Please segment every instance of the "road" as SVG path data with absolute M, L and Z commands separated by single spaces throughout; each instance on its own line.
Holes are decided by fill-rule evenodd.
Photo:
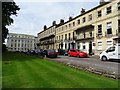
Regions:
M 58 56 L 58 58 L 53 58 L 52 60 L 63 62 L 64 62 L 75 65 L 80 65 L 93 68 L 98 70 L 102 70 L 109 73 L 113 73 L 117 75 L 119 74 L 120 75 L 118 71 L 120 70 L 118 70 L 119 66 L 120 63 L 116 62 L 108 61 L 102 61 L 97 57 L 93 57 L 95 56 L 88 58 L 78 58 L 74 57 L 62 56 Z

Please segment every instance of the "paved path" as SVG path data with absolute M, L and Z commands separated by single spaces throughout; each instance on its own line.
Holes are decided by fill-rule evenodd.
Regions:
M 60 56 L 57 58 L 52 59 L 52 60 L 65 62 L 68 63 L 76 65 L 80 65 L 93 68 L 100 70 L 101 70 L 105 71 L 109 73 L 113 73 L 117 75 L 120 73 L 118 71 L 120 70 L 118 70 L 119 66 L 120 63 L 116 62 L 106 61 L 101 61 L 98 56 L 93 56 L 89 58 L 80 58 L 72 57 L 64 56 Z

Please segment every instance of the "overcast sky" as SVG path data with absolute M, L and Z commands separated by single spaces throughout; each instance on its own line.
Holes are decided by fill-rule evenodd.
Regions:
M 27 1 L 19 0 L 14 0 L 19 7 L 20 7 L 20 11 L 18 12 L 18 16 L 12 16 L 13 20 L 14 18 L 14 23 L 10 26 L 8 28 L 10 33 L 15 33 L 28 34 L 37 36 L 37 32 L 38 33 L 43 30 L 43 26 L 46 25 L 47 25 L 47 27 L 51 26 L 53 21 L 55 20 L 58 24 L 60 20 L 60 19 L 64 19 L 66 21 L 68 20 L 69 16 L 73 16 L 74 17 L 80 14 L 81 8 L 85 8 L 86 10 L 86 11 L 98 5 L 99 4 L 99 0 L 62 0 L 31 0 Z

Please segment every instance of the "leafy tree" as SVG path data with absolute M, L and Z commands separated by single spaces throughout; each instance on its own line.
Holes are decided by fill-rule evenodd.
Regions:
M 8 33 L 8 28 L 6 28 L 7 24 L 8 26 L 12 24 L 14 20 L 11 18 L 11 15 L 13 15 L 17 16 L 17 11 L 21 9 L 16 5 L 17 4 L 13 1 L 11 2 L 2 2 L 2 43 L 4 43 Z M 7 48 L 3 45 L 2 49 L 3 49 L 4 52 L 4 49 Z

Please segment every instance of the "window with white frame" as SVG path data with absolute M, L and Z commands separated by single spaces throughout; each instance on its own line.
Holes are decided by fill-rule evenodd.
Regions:
M 65 26 L 66 28 L 67 31 L 67 25 Z
M 80 19 L 78 19 L 77 22 L 78 26 L 80 23 Z
M 102 41 L 98 41 L 98 49 L 101 50 L 102 48 Z
M 112 46 L 112 41 L 107 41 L 107 47 L 108 47 Z
M 71 26 L 71 24 L 69 24 L 69 29 Z
M 107 34 L 112 34 L 112 22 L 108 22 L 107 25 Z
M 120 2 L 117 3 L 118 7 L 118 10 L 120 10 Z
M 100 11 L 102 10 L 98 11 L 98 17 L 101 17 L 102 15 L 102 11 Z
M 102 24 L 101 24 L 99 25 L 98 26 L 98 36 L 102 35 Z
M 75 22 L 73 22 L 73 28 L 75 26 Z
M 91 21 L 92 19 L 92 15 L 91 13 L 88 17 L 88 21 Z
M 83 24 L 86 20 L 86 19 L 84 16 L 82 20 L 83 20 Z
M 112 7 L 110 6 L 106 8 L 107 14 L 111 13 L 112 11 Z
M 65 34 L 65 40 L 67 40 L 67 34 Z

